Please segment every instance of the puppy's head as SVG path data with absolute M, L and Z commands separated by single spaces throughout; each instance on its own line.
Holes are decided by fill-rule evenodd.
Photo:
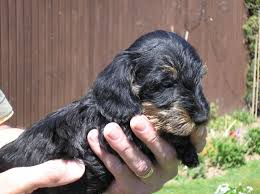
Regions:
M 174 33 L 163 31 L 155 31 L 142 36 L 133 43 L 129 48 L 118 55 L 113 61 L 99 76 L 94 84 L 93 91 L 95 97 L 98 103 L 98 107 L 102 115 L 111 121 L 122 122 L 128 122 L 135 114 L 145 114 L 154 124 L 157 130 L 163 132 L 171 133 L 185 136 L 190 134 L 194 129 L 207 123 L 209 114 L 209 107 L 202 90 L 201 81 L 203 76 L 206 72 L 206 67 L 202 63 L 198 55 L 192 46 L 178 35 Z

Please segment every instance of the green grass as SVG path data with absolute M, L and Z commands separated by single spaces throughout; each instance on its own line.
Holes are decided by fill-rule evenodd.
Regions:
M 253 187 L 254 191 L 252 192 L 255 194 L 260 194 L 260 162 L 258 161 L 250 161 L 252 162 L 248 162 L 245 166 L 239 168 L 233 169 L 228 170 L 226 174 L 223 176 L 218 177 L 210 179 L 203 179 L 191 180 L 183 179 L 176 181 L 173 180 L 166 183 L 164 187 L 158 192 L 155 193 L 157 194 L 214 194 L 215 191 L 219 184 L 226 183 L 236 186 L 240 183 L 245 186 L 249 185 Z

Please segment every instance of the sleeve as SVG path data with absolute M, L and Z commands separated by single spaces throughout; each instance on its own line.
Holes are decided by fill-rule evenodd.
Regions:
M 0 125 L 9 119 L 13 114 L 14 113 L 12 107 L 6 98 L 3 92 L 0 89 Z

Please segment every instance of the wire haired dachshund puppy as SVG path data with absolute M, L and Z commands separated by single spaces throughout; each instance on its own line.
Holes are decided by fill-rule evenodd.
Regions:
M 130 128 L 130 119 L 134 116 L 140 114 L 146 115 L 154 125 L 159 135 L 170 143 L 176 150 L 178 159 L 185 165 L 189 167 L 196 167 L 199 163 L 196 150 L 190 140 L 191 132 L 205 126 L 209 117 L 209 106 L 202 90 L 201 79 L 207 71 L 195 49 L 186 41 L 175 33 L 159 30 L 144 35 L 139 38 L 127 49 L 117 55 L 110 64 L 98 76 L 86 96 L 48 115 L 28 129 L 15 140 L 0 149 L 0 172 L 16 167 L 35 165 L 53 159 L 79 159 L 83 161 L 86 167 L 85 173 L 81 179 L 68 185 L 54 188 L 45 188 L 34 191 L 36 194 L 96 194 L 104 192 L 113 180 L 113 176 L 105 167 L 86 142 L 88 132 L 95 128 L 99 130 L 99 140 L 102 147 L 107 151 L 116 154 L 106 142 L 102 132 L 106 124 L 110 122 L 115 122 L 119 124 L 128 138 L 154 163 L 156 163 L 154 155 L 133 133 Z

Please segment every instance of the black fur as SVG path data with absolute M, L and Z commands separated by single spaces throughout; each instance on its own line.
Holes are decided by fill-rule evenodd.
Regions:
M 208 119 L 209 107 L 202 91 L 201 82 L 203 67 L 199 56 L 189 43 L 174 33 L 163 31 L 155 31 L 142 36 L 138 39 L 126 50 L 116 56 L 112 62 L 97 78 L 92 87 L 86 96 L 50 114 L 27 130 L 14 141 L 3 147 L 0 151 L 0 172 L 15 167 L 35 165 L 53 159 L 79 159 L 85 161 L 86 171 L 82 178 L 77 182 L 64 186 L 53 188 L 40 189 L 34 192 L 40 194 L 70 194 L 101 193 L 106 190 L 113 179 L 111 173 L 107 170 L 99 159 L 92 151 L 86 141 L 87 134 L 90 130 L 95 128 L 100 130 L 100 142 L 103 148 L 110 152 L 116 154 L 109 146 L 103 137 L 102 132 L 106 124 L 113 121 L 118 123 L 122 128 L 129 139 L 135 143 L 155 164 L 156 162 L 152 153 L 132 132 L 129 126 L 130 119 L 136 115 L 145 113 L 143 103 L 150 103 L 159 111 L 167 110 L 172 115 L 178 114 L 170 110 L 173 106 L 182 109 L 196 126 L 206 123 Z M 178 157 L 185 165 L 194 166 L 198 165 L 198 157 L 195 149 L 190 140 L 189 135 L 179 135 L 174 132 L 169 132 L 162 127 L 157 129 L 161 136 L 171 143 L 176 149 Z M 177 72 L 164 70 L 165 66 L 172 67 Z M 169 122 L 173 122 L 171 116 L 168 116 Z

